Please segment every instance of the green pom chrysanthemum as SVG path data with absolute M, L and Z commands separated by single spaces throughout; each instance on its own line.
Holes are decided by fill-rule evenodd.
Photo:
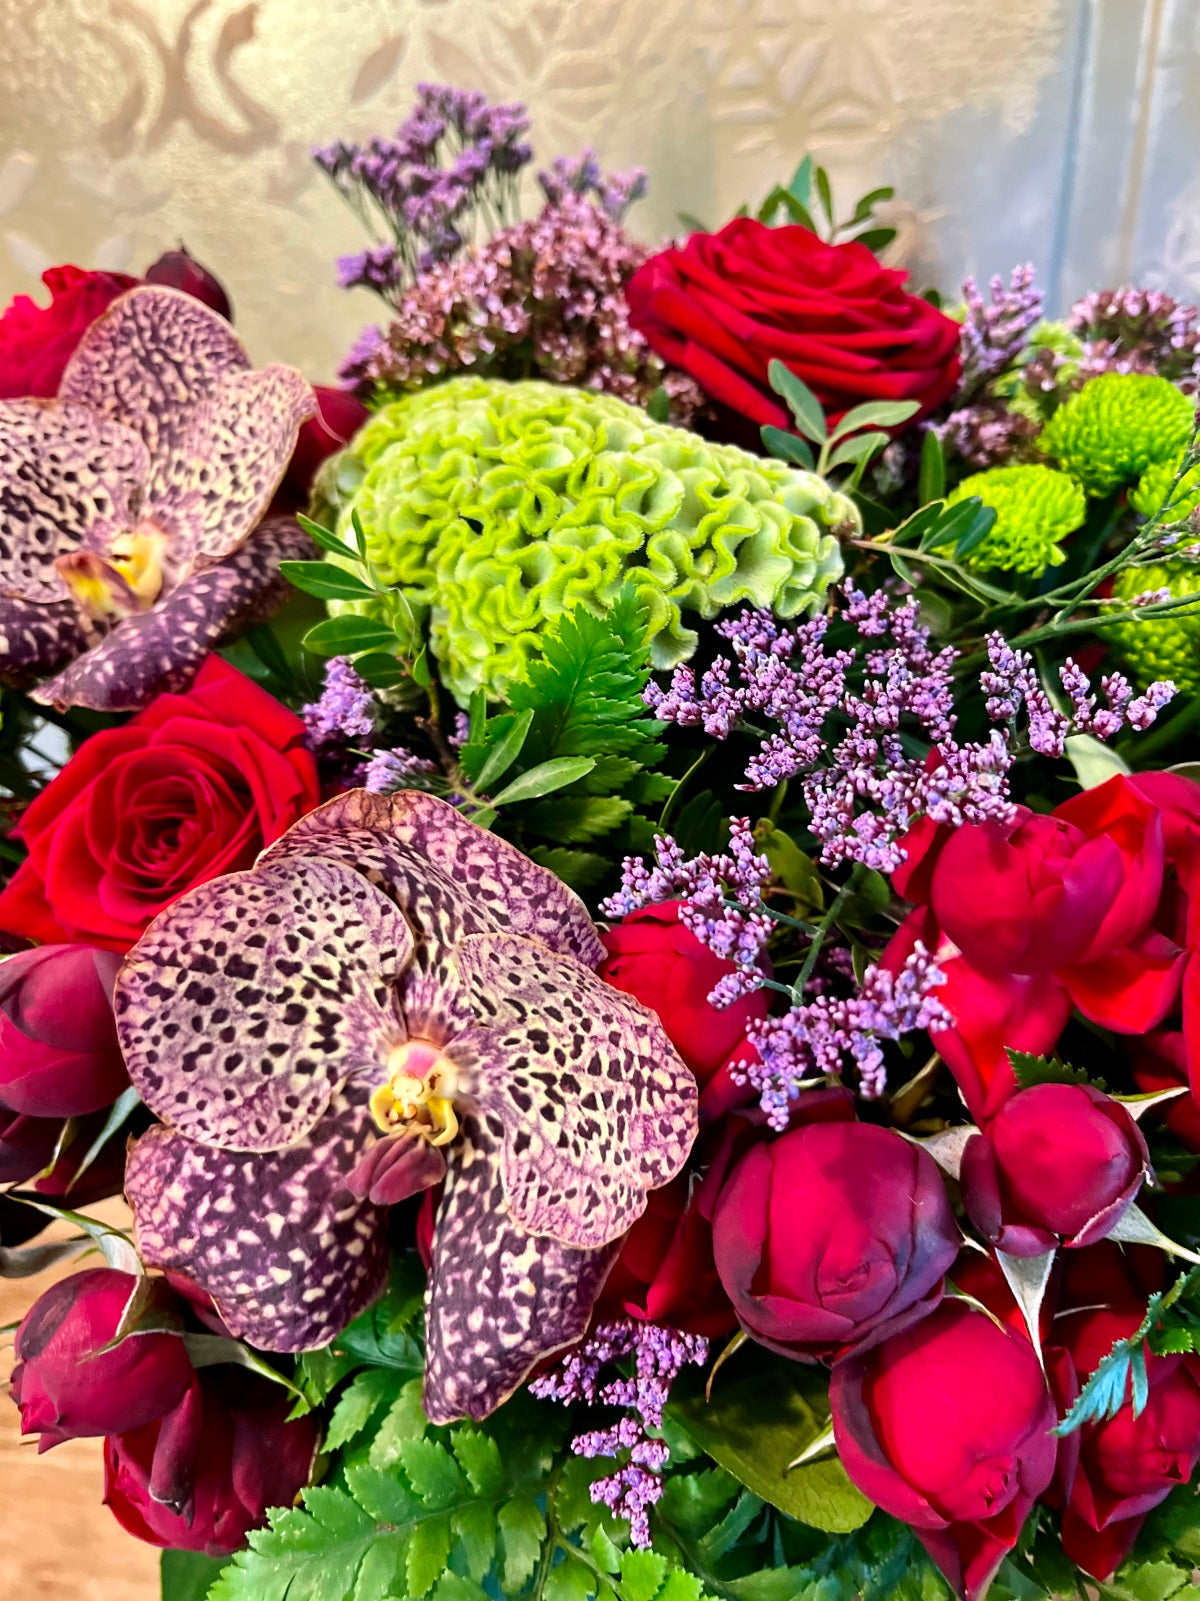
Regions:
M 1139 689 L 1145 690 L 1154 680 L 1172 679 L 1181 695 L 1200 692 L 1200 611 L 1156 618 L 1149 617 L 1113 624 L 1104 631 L 1116 656 Z M 1173 596 L 1200 595 L 1200 564 L 1177 559 L 1150 566 L 1127 568 L 1117 575 L 1113 585 L 1113 600 L 1127 605 L 1136 595 L 1167 589 Z
M 1081 487 L 1067 474 L 1042 465 L 1015 465 L 987 470 L 964 479 L 947 498 L 949 505 L 976 496 L 997 512 L 996 522 L 984 540 L 964 558 L 968 566 L 979 569 L 993 568 L 1039 576 L 1048 568 L 1066 560 L 1059 543 L 1084 522 L 1087 504 Z
M 782 618 L 815 612 L 844 567 L 834 527 L 861 527 L 855 506 L 816 475 L 652 421 L 645 413 L 610 396 L 548 383 L 462 378 L 415 393 L 380 410 L 323 476 L 320 490 L 339 508 L 338 533 L 351 542 L 350 514 L 358 512 L 372 562 L 385 583 L 400 588 L 428 629 L 443 681 L 463 704 L 479 686 L 497 695 L 522 672 L 548 624 L 579 603 L 599 614 L 631 580 L 648 608 L 654 666 L 667 668 L 690 655 L 698 637 L 682 620 L 684 611 L 708 618 L 739 603 L 771 608 Z
M 1140 477 L 1153 463 L 1175 459 L 1191 432 L 1194 403 L 1165 378 L 1140 374 L 1105 373 L 1089 381 L 1054 413 L 1038 441 L 1039 448 L 1082 482 L 1089 495 L 1104 495 Z
M 1170 460 L 1152 463 L 1142 475 L 1136 487 L 1129 495 L 1129 504 L 1146 518 L 1159 518 L 1169 498 L 1172 505 L 1163 517 L 1162 524 L 1166 528 L 1182 521 L 1200 506 L 1200 465 L 1190 468 L 1176 487 L 1175 480 L 1182 463 L 1183 453 L 1179 452 Z

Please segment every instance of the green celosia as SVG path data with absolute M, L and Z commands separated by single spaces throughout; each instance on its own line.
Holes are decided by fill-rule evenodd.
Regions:
M 1189 613 L 1181 612 L 1158 618 L 1138 618 L 1110 625 L 1105 632 L 1120 663 L 1141 690 L 1159 678 L 1172 680 L 1181 694 L 1193 695 L 1200 691 L 1200 610 Z M 1125 568 L 1113 582 L 1113 600 L 1126 606 L 1138 594 L 1166 589 L 1174 596 L 1200 594 L 1200 564 L 1178 558 L 1153 565 Z
M 1089 495 L 1105 495 L 1140 477 L 1152 463 L 1173 459 L 1184 445 L 1192 428 L 1193 402 L 1165 378 L 1141 374 L 1121 374 L 1109 372 L 1092 379 L 1055 412 L 1039 439 L 1039 448 L 1082 482 Z
M 653 421 L 643 411 L 603 394 L 540 382 L 460 378 L 418 392 L 381 409 L 322 478 L 322 492 L 339 507 L 338 532 L 350 542 L 352 512 L 359 516 L 370 557 L 384 583 L 401 588 L 419 618 L 426 622 L 442 680 L 463 704 L 480 685 L 497 696 L 523 671 L 548 624 L 579 603 L 599 614 L 630 580 L 648 609 L 654 666 L 666 668 L 691 655 L 698 636 L 682 619 L 685 611 L 707 618 L 740 603 L 770 608 L 783 618 L 816 611 L 843 567 L 836 529 L 861 527 L 855 505 L 816 475 Z
M 1175 480 L 1182 464 L 1183 456 L 1182 450 L 1169 460 L 1152 463 L 1142 475 L 1136 487 L 1129 494 L 1129 503 L 1136 511 L 1149 518 L 1157 518 L 1170 499 L 1171 503 L 1169 511 L 1163 518 L 1163 526 L 1170 526 L 1183 520 L 1200 506 L 1200 465 L 1192 466 L 1176 487 Z
M 1081 487 L 1067 474 L 1039 464 L 1000 467 L 966 477 L 947 498 L 950 505 L 975 495 L 997 512 L 996 522 L 984 540 L 965 557 L 966 564 L 977 569 L 995 568 L 1036 576 L 1066 560 L 1059 543 L 1084 522 L 1087 504 Z

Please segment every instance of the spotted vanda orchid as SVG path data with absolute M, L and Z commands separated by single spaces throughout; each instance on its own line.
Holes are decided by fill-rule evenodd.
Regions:
M 228 322 L 201 302 L 175 289 L 146 285 L 120 296 L 82 337 L 53 399 L 21 398 L 0 402 L 0 679 L 22 685 L 55 673 L 31 693 L 44 704 L 135 711 L 160 692 L 185 690 L 209 650 L 230 632 L 269 613 L 288 592 L 277 563 L 310 552 L 309 543 L 293 519 L 265 515 L 292 454 L 301 424 L 317 410 L 313 391 L 298 371 L 277 364 L 256 372 Z
M 386 1206 L 442 1182 L 427 1297 L 425 1409 L 433 1422 L 489 1415 L 545 1356 L 581 1338 L 623 1235 L 645 1208 L 648 1193 L 680 1172 L 697 1131 L 696 1085 L 652 1012 L 595 975 L 604 949 L 582 902 L 553 875 L 440 800 L 418 791 L 384 796 L 357 790 L 330 801 L 298 822 L 248 870 L 199 886 L 162 912 L 127 958 L 115 989 L 118 1027 L 131 1079 L 160 1122 L 131 1147 L 125 1182 L 144 1262 L 187 1274 L 210 1294 L 231 1332 L 266 1351 L 297 1351 L 325 1345 L 381 1291 L 387 1273 Z

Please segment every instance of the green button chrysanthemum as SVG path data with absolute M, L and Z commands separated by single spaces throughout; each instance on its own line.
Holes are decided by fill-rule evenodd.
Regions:
M 947 498 L 949 505 L 976 496 L 997 513 L 996 521 L 986 538 L 965 557 L 966 564 L 977 569 L 999 569 L 1039 576 L 1048 568 L 1066 560 L 1059 543 L 1084 522 L 1087 504 L 1081 487 L 1067 474 L 1042 465 L 1016 465 L 991 469 L 965 478 Z
M 1147 617 L 1111 625 L 1104 632 L 1124 669 L 1140 690 L 1159 679 L 1172 679 L 1181 695 L 1200 692 L 1200 611 L 1157 618 Z M 1165 589 L 1175 596 L 1200 594 L 1200 564 L 1177 559 L 1158 564 L 1124 569 L 1113 582 L 1113 600 L 1126 604 L 1139 594 Z
M 1185 443 L 1192 427 L 1193 402 L 1166 379 L 1150 375 L 1106 373 L 1091 380 L 1056 411 L 1038 440 L 1039 448 L 1082 482 L 1089 495 L 1104 495 L 1140 477 L 1152 463 L 1174 459 Z
M 1192 467 L 1176 487 L 1175 480 L 1182 462 L 1182 452 L 1178 452 L 1172 459 L 1151 464 L 1142 475 L 1136 487 L 1129 495 L 1129 504 L 1137 511 L 1148 518 L 1157 518 L 1169 499 L 1172 503 L 1169 512 L 1163 519 L 1163 526 L 1172 526 L 1186 518 L 1200 506 L 1200 465 Z
M 598 393 L 540 382 L 464 378 L 418 392 L 380 410 L 323 477 L 322 491 L 339 505 L 339 531 L 349 542 L 351 512 L 359 516 L 371 558 L 384 582 L 401 588 L 428 629 L 443 681 L 463 704 L 480 685 L 495 695 L 522 672 L 548 624 L 578 603 L 601 612 L 631 579 L 649 610 L 654 666 L 666 668 L 691 655 L 697 636 L 682 614 L 711 618 L 726 608 L 749 603 L 788 617 L 815 612 L 844 566 L 835 529 L 859 530 L 857 508 L 820 477 L 657 422 L 628 404 Z

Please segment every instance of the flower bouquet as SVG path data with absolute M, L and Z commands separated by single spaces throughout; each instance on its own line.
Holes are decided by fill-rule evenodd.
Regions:
M 525 111 L 430 85 L 395 136 L 316 152 L 370 236 L 340 274 L 385 304 L 330 391 L 281 366 L 251 367 L 217 279 L 179 250 L 137 280 L 63 267 L 46 275 L 50 307 L 18 298 L 0 321 L 0 759 L 8 821 L 0 908 L 0 1269 L 16 1276 L 69 1262 L 16 1328 L 12 1396 L 39 1446 L 103 1436 L 106 1502 L 129 1533 L 162 1547 L 165 1601 L 849 1601 L 1200 1596 L 1200 1079 L 1200 764 L 1188 759 L 1200 711 L 1200 318 L 1159 291 L 1104 290 L 1048 320 L 1030 266 L 946 305 L 885 265 L 887 189 L 843 212 L 811 159 L 752 211 L 652 252 L 624 229 L 645 175 L 606 176 L 590 153 L 547 167 L 531 207 Z

